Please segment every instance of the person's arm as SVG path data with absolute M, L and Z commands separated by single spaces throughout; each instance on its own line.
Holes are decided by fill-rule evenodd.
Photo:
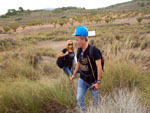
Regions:
M 93 86 L 96 88 L 94 89 L 99 89 L 101 81 L 102 75 L 102 67 L 101 62 L 102 56 L 100 50 L 98 48 L 94 48 L 94 52 L 93 50 L 94 54 L 95 55 L 93 55 L 95 60 L 97 71 L 97 80 L 95 84 Z
M 96 62 L 97 70 L 97 80 L 101 80 L 102 76 L 102 72 L 101 59 L 94 61 Z
M 102 76 L 102 70 L 101 63 L 101 59 L 94 61 L 96 62 L 97 70 L 97 81 L 98 81 L 100 82 L 96 82 L 92 87 L 95 87 L 95 89 L 99 89 Z
M 77 63 L 75 67 L 74 73 L 73 74 L 70 78 L 70 80 L 73 80 L 75 77 L 79 69 L 80 63 L 81 62 L 77 62 Z
M 61 58 L 67 55 L 68 55 L 68 51 L 64 52 L 66 53 L 61 52 L 58 56 L 58 58 Z

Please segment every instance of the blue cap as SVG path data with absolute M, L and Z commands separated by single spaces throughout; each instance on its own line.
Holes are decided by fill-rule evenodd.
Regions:
M 84 26 L 78 26 L 76 29 L 74 34 L 72 35 L 79 36 L 88 36 L 88 29 Z

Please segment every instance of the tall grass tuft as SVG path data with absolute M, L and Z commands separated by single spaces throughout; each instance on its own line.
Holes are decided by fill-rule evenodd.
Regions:
M 141 98 L 137 97 L 137 90 L 135 89 L 132 91 L 129 90 L 125 88 L 126 89 L 121 89 L 117 91 L 113 92 L 113 96 L 112 94 L 104 95 L 101 99 L 100 105 L 96 108 L 92 106 L 88 107 L 87 109 L 87 113 L 149 113 L 148 110 L 149 109 L 145 106 L 140 104 L 140 99 Z
M 122 88 L 127 87 L 131 89 L 137 87 L 141 90 L 144 91 L 146 87 L 149 89 L 150 89 L 150 87 L 147 87 L 147 84 L 149 84 L 150 76 L 148 73 L 141 70 L 140 67 L 135 64 L 125 60 L 126 59 L 111 59 L 113 60 L 108 60 L 105 64 L 105 68 L 102 79 L 102 83 L 101 88 L 100 87 L 101 92 L 109 92 L 114 90 L 114 88 Z
M 63 108 L 65 110 L 70 109 L 75 107 L 75 97 L 71 89 L 71 84 L 68 79 L 69 78 L 64 78 L 64 76 L 60 76 L 57 80 L 55 79 L 51 79 L 46 77 L 38 81 L 34 81 L 27 79 L 16 80 L 12 82 L 10 82 L 0 83 L 0 113 L 24 113 L 44 113 L 45 109 L 54 109 L 54 112 L 57 108 L 59 111 L 59 107 Z M 52 107 L 53 106 L 57 107 L 56 108 L 56 109 Z M 44 107 L 47 106 L 47 108 Z

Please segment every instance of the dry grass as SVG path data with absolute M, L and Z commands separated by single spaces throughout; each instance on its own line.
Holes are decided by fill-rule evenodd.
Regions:
M 1 54 L 0 59 L 1 64 L 0 67 L 0 113 L 16 113 L 14 112 L 22 113 L 41 113 L 48 109 L 48 106 L 51 102 L 57 105 L 63 106 L 64 109 L 74 109 L 76 106 L 76 100 L 74 96 L 70 81 L 68 79 L 65 75 L 62 75 L 61 70 L 57 68 L 55 60 L 58 52 L 52 49 L 44 47 L 42 48 L 39 42 L 43 43 L 48 40 L 52 40 L 51 42 L 55 41 L 73 39 L 72 34 L 74 32 L 74 28 L 66 27 L 62 27 L 60 28 L 56 28 L 48 32 L 43 32 L 26 35 L 21 34 L 17 36 L 19 44 L 14 50 L 10 52 L 6 52 L 4 49 L 5 54 Z M 100 48 L 104 52 L 105 64 L 105 69 L 103 75 L 102 83 L 100 89 L 101 100 L 100 109 L 88 108 L 88 112 L 114 113 L 119 112 L 123 113 L 127 112 L 131 113 L 146 113 L 147 109 L 150 105 L 150 84 L 149 86 L 150 76 L 149 70 L 150 62 L 150 55 L 149 24 L 145 25 L 145 24 L 132 25 L 128 24 L 123 24 L 117 25 L 109 24 L 104 26 L 94 25 L 88 25 L 89 30 L 96 29 L 97 36 L 93 38 L 89 38 L 90 40 L 94 40 L 96 46 Z M 39 56 L 39 62 L 38 67 L 36 70 L 30 62 L 30 56 Z M 49 66 L 51 71 L 49 73 L 45 73 L 43 69 L 45 65 Z M 91 101 L 88 93 L 86 99 L 86 104 L 91 103 Z M 14 52 L 19 53 L 19 57 L 12 57 Z M 121 89 L 116 92 L 115 93 L 116 89 Z M 53 47 L 57 47 L 58 42 L 57 44 Z
M 113 94 L 110 94 L 102 96 L 101 99 L 100 105 L 96 108 L 92 106 L 88 107 L 87 109 L 87 113 L 149 113 L 147 107 L 141 104 L 140 103 L 140 99 L 137 95 L 137 90 L 135 89 L 131 91 L 130 91 L 127 89 L 120 89 L 118 90 L 113 92 Z

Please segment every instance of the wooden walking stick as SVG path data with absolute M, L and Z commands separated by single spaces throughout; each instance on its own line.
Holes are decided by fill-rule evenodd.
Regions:
M 75 90 L 74 80 L 70 81 L 72 82 L 72 85 L 73 93 L 76 99 L 76 90 L 75 92 L 76 88 Z

